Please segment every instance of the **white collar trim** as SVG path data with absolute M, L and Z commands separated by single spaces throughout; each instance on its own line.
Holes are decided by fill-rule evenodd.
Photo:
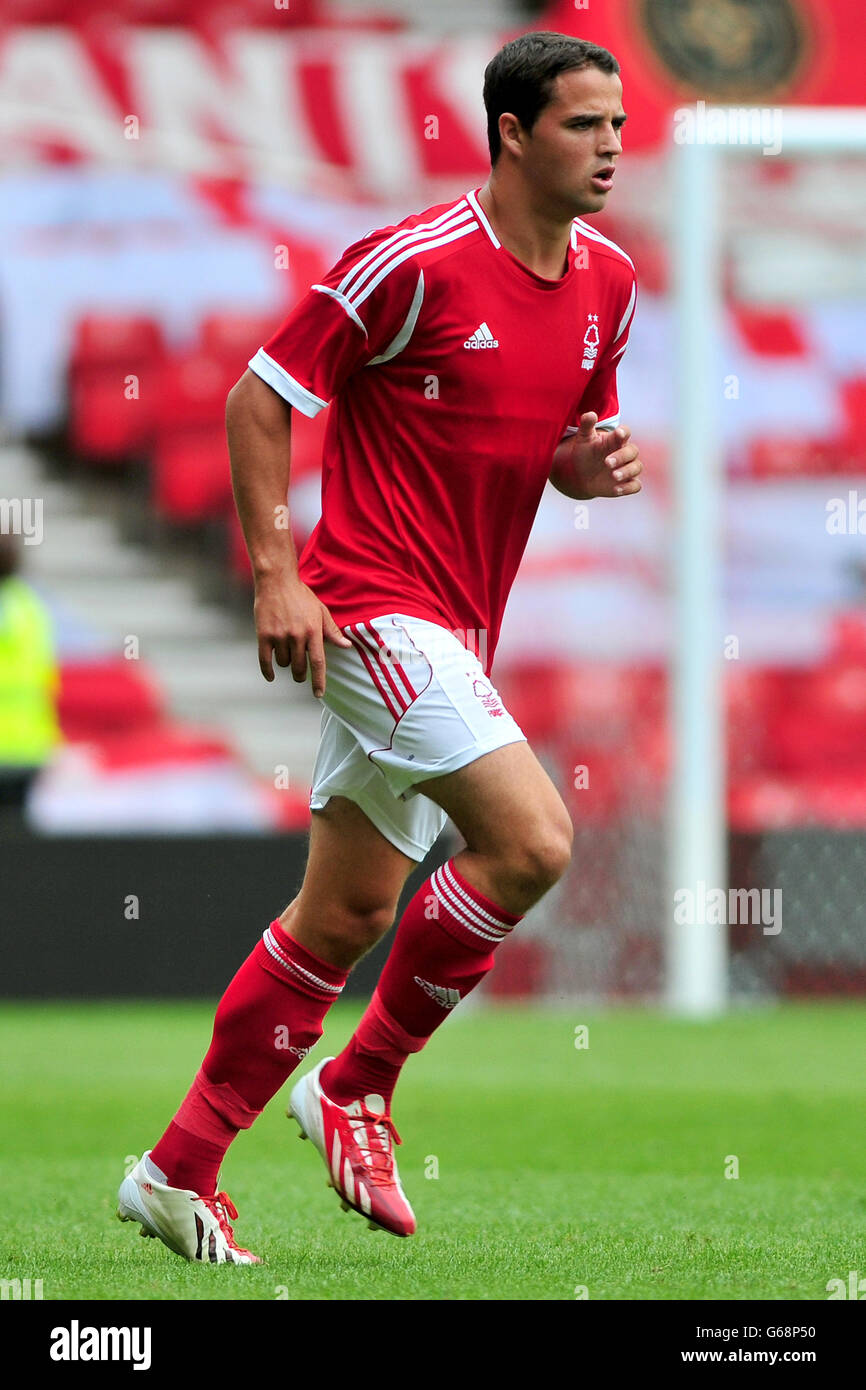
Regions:
M 480 224 L 496 249 L 500 249 L 501 243 L 494 232 L 486 215 L 476 195 L 479 190 L 473 190 L 467 192 L 466 196 L 477 217 Z

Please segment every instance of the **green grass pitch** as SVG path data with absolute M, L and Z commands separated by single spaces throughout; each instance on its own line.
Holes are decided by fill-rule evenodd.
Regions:
M 236 1235 L 267 1261 L 257 1268 L 193 1266 L 115 1219 L 115 1194 L 127 1157 L 151 1146 L 174 1111 L 208 1044 L 212 1005 L 122 1003 L 90 1005 L 7 1005 L 0 1009 L 3 1277 L 42 1279 L 44 1299 L 146 1300 L 323 1299 L 573 1300 L 584 1289 L 589 1300 L 824 1300 L 828 1280 L 866 1271 L 862 1047 L 864 1010 L 852 1005 L 806 1005 L 737 1013 L 705 1025 L 640 1011 L 477 1009 L 453 1017 L 407 1069 L 395 1101 L 401 1177 L 418 1216 L 419 1233 L 407 1241 L 371 1231 L 357 1215 L 342 1213 L 313 1145 L 298 1143 L 296 1125 L 284 1117 L 288 1086 L 229 1153 L 222 1180 L 240 1211 Z M 334 1009 L 313 1059 L 341 1047 L 358 1013 L 348 1005 Z M 577 1025 L 588 1025 L 588 1048 L 575 1048 Z

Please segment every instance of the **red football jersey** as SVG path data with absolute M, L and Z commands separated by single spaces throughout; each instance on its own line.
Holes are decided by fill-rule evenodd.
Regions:
M 574 220 L 566 274 L 554 281 L 538 276 L 500 244 L 474 192 L 409 217 L 397 226 L 375 230 L 349 248 L 320 285 L 314 285 L 248 365 L 294 407 L 311 417 L 333 400 L 323 447 L 322 516 L 300 557 L 300 575 L 342 626 L 393 611 L 421 617 L 471 637 L 468 644 L 491 665 L 504 609 L 560 441 L 588 409 L 611 427 L 619 422 L 615 371 L 626 345 L 636 297 L 635 269 L 627 254 L 580 219 Z

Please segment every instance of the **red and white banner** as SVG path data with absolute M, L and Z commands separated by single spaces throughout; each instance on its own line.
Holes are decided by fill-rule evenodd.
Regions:
M 484 66 L 501 41 L 497 35 L 460 37 L 444 41 L 409 35 L 312 30 L 285 34 L 235 30 L 210 43 L 193 31 L 139 27 L 83 34 L 70 28 L 36 26 L 9 30 L 0 39 L 0 161 L 6 165 L 47 160 L 85 160 L 126 167 L 273 182 L 318 193 L 383 198 L 406 195 L 443 177 L 460 189 L 487 168 L 486 129 L 481 95 Z
M 355 29 L 228 30 L 216 37 L 191 29 L 112 25 L 75 28 L 33 25 L 0 32 L 0 162 L 6 165 L 46 160 L 72 160 L 270 182 L 327 195 L 414 200 L 443 181 L 443 197 L 470 185 L 487 167 L 485 118 L 481 96 L 484 67 L 508 33 L 465 33 L 443 40 L 406 31 L 374 32 Z M 594 0 L 555 0 L 539 25 L 598 41 L 616 54 L 624 71 L 629 149 L 654 148 L 666 137 L 673 108 L 694 100 L 731 104 L 862 104 L 866 43 L 859 0 Z

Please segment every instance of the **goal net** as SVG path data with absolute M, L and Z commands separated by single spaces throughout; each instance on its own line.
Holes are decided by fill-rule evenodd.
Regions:
M 712 1014 L 731 1000 L 866 992 L 866 336 L 866 110 L 797 109 L 712 113 L 698 106 L 676 116 L 665 163 L 648 161 L 622 184 L 617 239 L 635 253 L 640 288 L 638 309 L 620 379 L 622 409 L 647 462 L 635 552 L 616 542 L 614 504 L 603 528 L 570 581 L 586 588 L 585 621 L 559 654 L 507 673 L 500 684 L 537 730 L 531 741 L 565 796 L 576 828 L 572 868 L 502 951 L 501 992 L 518 991 L 531 980 L 548 998 L 655 999 L 690 1014 Z

